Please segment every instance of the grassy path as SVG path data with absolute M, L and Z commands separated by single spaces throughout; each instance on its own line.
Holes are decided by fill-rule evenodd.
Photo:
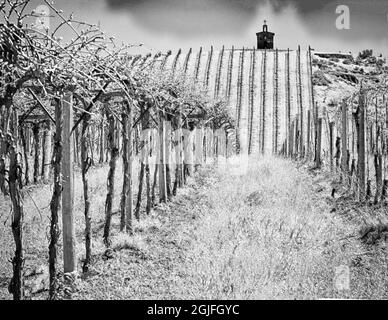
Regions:
M 268 158 L 255 161 L 246 169 L 238 162 L 234 165 L 220 166 L 216 174 L 218 182 L 208 189 L 203 200 L 195 208 L 193 212 L 201 217 L 194 232 L 192 248 L 187 255 L 185 270 L 190 274 L 185 297 L 203 299 L 312 299 L 339 298 L 386 299 L 388 295 L 388 225 L 386 207 L 369 207 L 347 200 L 347 190 L 340 190 L 340 197 L 336 199 L 331 198 L 331 177 L 323 173 L 309 173 L 306 167 L 298 168 L 296 163 L 280 159 Z
M 217 169 L 203 169 L 168 205 L 158 206 L 151 214 L 135 224 L 135 237 L 129 237 L 118 232 L 119 217 L 114 215 L 112 235 L 112 254 L 106 255 L 101 236 L 102 216 L 96 203 L 94 226 L 93 263 L 90 272 L 77 280 L 78 291 L 74 294 L 73 299 L 309 299 L 332 298 L 388 298 L 387 241 L 372 228 L 363 243 L 360 239 L 360 231 L 373 220 L 381 224 L 386 209 L 382 208 L 378 212 L 350 203 L 330 198 L 330 178 L 320 173 L 315 175 L 287 160 L 268 158 L 254 161 L 247 168 L 238 161 L 226 165 L 221 163 Z M 44 234 L 34 237 L 27 249 L 28 265 L 46 264 L 47 256 L 47 241 Z M 10 273 L 8 264 L 2 262 L 0 288 L 0 297 L 4 298 Z M 78 251 L 83 253 L 82 236 L 82 204 L 77 209 L 77 226 L 79 230 Z M 29 238 L 36 234 L 36 226 L 44 227 L 39 219 L 29 216 L 27 225 Z M 349 271 L 349 290 L 339 290 L 341 285 L 346 285 L 346 275 Z M 1 235 L 3 244 L 10 236 L 8 228 Z M 337 279 L 336 274 L 341 268 L 345 270 L 345 277 Z M 95 195 L 96 199 L 103 199 L 104 190 Z M 46 298 L 46 293 L 33 298 Z M 41 208 L 45 206 L 43 201 L 37 203 Z M 95 183 L 96 189 L 99 184 L 97 177 Z
M 295 164 L 287 161 L 269 158 L 255 162 L 246 170 L 239 164 L 220 167 L 218 174 L 220 181 L 207 192 L 205 201 L 198 210 L 204 213 L 195 234 L 193 248 L 189 255 L 190 277 L 193 296 L 198 298 L 235 299 L 307 299 L 338 296 L 333 285 L 334 272 L 333 267 L 344 263 L 346 258 L 338 253 L 338 248 L 335 240 L 344 232 L 336 218 L 329 214 L 327 201 L 317 194 L 313 179 L 305 171 L 296 169 Z
M 334 297 L 349 297 L 349 291 L 338 291 L 334 284 L 336 266 L 349 265 L 351 258 L 338 240 L 349 233 L 339 218 L 330 213 L 328 201 L 319 192 L 323 188 L 306 171 L 297 169 L 294 163 L 271 158 L 258 161 L 249 167 L 248 172 L 240 163 L 219 166 L 217 170 L 204 172 L 167 207 L 161 207 L 137 227 L 137 235 L 133 240 L 119 235 L 115 238 L 115 257 L 107 262 L 99 258 L 94 266 L 95 274 L 81 283 L 78 298 L 153 299 L 310 299 Z

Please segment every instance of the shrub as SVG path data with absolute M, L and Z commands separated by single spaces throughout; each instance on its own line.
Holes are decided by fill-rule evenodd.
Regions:
M 330 82 L 332 81 L 328 80 L 324 73 L 320 70 L 319 70 L 315 72 L 314 71 L 313 78 L 313 84 L 319 86 L 327 86 L 332 83 Z
M 359 59 L 363 60 L 369 57 L 372 57 L 373 55 L 373 50 L 371 49 L 366 49 L 359 53 L 358 58 Z
M 386 63 L 386 59 L 385 59 L 381 58 L 383 59 L 378 59 L 376 63 L 378 67 L 383 67 Z

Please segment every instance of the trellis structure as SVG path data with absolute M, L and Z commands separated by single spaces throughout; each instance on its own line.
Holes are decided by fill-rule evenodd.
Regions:
M 124 176 L 120 201 L 120 230 L 133 235 L 133 219 L 138 220 L 158 203 L 169 201 L 199 166 L 236 154 L 274 154 L 315 161 L 316 167 L 321 167 L 327 157 L 334 159 L 334 134 L 339 135 L 336 145 L 336 164 L 330 167 L 341 174 L 343 181 L 357 187 L 358 198 L 363 201 L 371 198 L 370 164 L 375 163 L 376 183 L 375 202 L 385 199 L 388 185 L 386 165 L 388 120 L 386 86 L 374 91 L 361 87 L 359 94 L 343 101 L 335 118 L 330 120 L 315 103 L 311 78 L 311 51 L 236 49 L 204 50 L 163 54 L 136 56 L 129 53 L 131 46 L 118 47 L 96 27 L 66 17 L 45 0 L 60 22 L 59 29 L 45 33 L 20 24 L 29 1 L 4 1 L 0 5 L 6 21 L 0 30 L 9 38 L 16 37 L 18 41 L 1 43 L 0 142 L 0 191 L 9 195 L 12 203 L 12 228 L 16 248 L 13 260 L 13 278 L 9 289 L 15 299 L 23 299 L 23 224 L 24 212 L 23 203 L 24 187 L 31 182 L 27 172 L 29 153 L 34 153 L 34 182 L 52 180 L 54 185 L 51 203 L 49 258 L 50 280 L 50 298 L 55 299 L 57 294 L 57 263 L 60 213 L 63 221 L 64 259 L 64 272 L 77 272 L 74 229 L 73 186 L 74 164 L 79 164 L 82 173 L 85 225 L 85 257 L 82 271 L 87 272 L 91 261 L 91 218 L 88 180 L 89 170 L 94 163 L 108 163 L 107 192 L 105 207 L 104 241 L 109 251 L 114 199 L 116 165 L 121 156 Z M 74 32 L 75 38 L 63 44 L 56 35 L 63 26 Z M 141 159 L 140 172 L 132 172 L 135 156 Z M 140 175 L 136 191 L 133 183 L 134 173 Z M 52 165 L 52 175 L 46 170 L 49 158 Z M 45 132 L 41 138 L 42 127 L 37 123 L 45 123 Z M 74 28 L 77 24 L 83 27 L 82 32 Z
M 387 146 L 388 140 L 388 85 L 384 80 L 379 84 L 371 87 L 361 83 L 360 87 L 352 96 L 343 98 L 338 104 L 334 103 L 326 108 L 317 106 L 309 112 L 310 115 L 314 113 L 313 117 L 308 116 L 308 133 L 306 150 L 314 150 L 314 153 L 303 156 L 291 147 L 291 157 L 313 160 L 316 168 L 328 167 L 335 178 L 340 181 L 343 186 L 350 191 L 356 201 L 375 204 L 386 203 L 388 188 Z M 290 138 L 292 146 L 298 145 L 300 136 L 296 131 L 299 118 L 295 118 L 291 123 Z M 333 197 L 337 190 L 333 188 Z
M 52 180 L 54 185 L 51 203 L 49 258 L 50 282 L 50 298 L 55 299 L 57 295 L 57 263 L 60 213 L 63 221 L 62 233 L 63 237 L 64 272 L 70 274 L 76 271 L 76 259 L 74 225 L 73 169 L 76 163 L 81 166 L 84 196 L 85 236 L 86 258 L 82 269 L 87 272 L 91 257 L 91 222 L 88 177 L 89 169 L 97 160 L 101 163 L 109 161 L 107 193 L 105 209 L 104 241 L 109 251 L 111 222 L 114 199 L 116 166 L 119 156 L 123 158 L 123 172 L 124 178 L 120 202 L 121 230 L 133 234 L 132 217 L 140 219 L 143 188 L 143 180 L 146 180 L 145 213 L 149 213 L 152 207 L 157 204 L 156 194 L 162 203 L 169 200 L 190 174 L 207 159 L 211 159 L 224 152 L 227 139 L 226 133 L 233 129 L 232 121 L 223 107 L 222 99 L 210 99 L 205 96 L 199 84 L 194 84 L 175 69 L 172 74 L 164 69 L 169 55 L 155 56 L 152 64 L 139 68 L 134 64 L 144 62 L 147 57 L 135 57 L 129 53 L 131 46 L 118 47 L 95 26 L 67 18 L 49 2 L 45 2 L 59 22 L 56 30 L 43 32 L 21 24 L 22 19 L 35 18 L 35 14 L 27 10 L 30 1 L 4 1 L 0 3 L 6 24 L 1 26 L 2 33 L 0 53 L 1 61 L 0 166 L 0 190 L 11 198 L 12 205 L 12 230 L 16 247 L 13 263 L 13 277 L 9 288 L 15 300 L 24 298 L 23 271 L 24 259 L 23 230 L 24 210 L 23 205 L 24 187 L 31 182 L 26 172 L 32 140 L 35 167 L 34 174 L 35 182 Z M 132 164 L 135 156 L 143 153 L 139 185 L 135 202 Z M 75 34 L 75 38 L 63 44 L 56 34 L 65 27 Z M 180 158 L 175 171 L 169 159 L 174 152 Z M 149 157 L 158 153 L 158 159 L 153 168 Z M 47 162 L 52 163 L 53 175 L 46 169 Z M 169 122 L 175 123 L 174 141 Z M 6 42 L 14 36 L 18 41 Z M 41 122 L 46 126 L 43 136 Z M 147 129 L 152 129 L 149 134 L 143 135 Z M 55 135 L 51 131 L 55 124 Z M 81 30 L 76 29 L 75 25 L 81 26 Z M 195 158 L 197 163 L 190 162 Z

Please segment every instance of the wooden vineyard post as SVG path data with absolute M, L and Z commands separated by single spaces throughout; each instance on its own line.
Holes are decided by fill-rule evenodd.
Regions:
M 213 134 L 212 127 L 210 126 L 208 127 L 207 138 L 207 152 L 208 158 L 210 162 L 211 163 L 213 159 L 213 137 L 212 132 Z M 235 137 L 236 139 L 236 136 Z M 236 150 L 235 151 L 236 153 Z
M 215 128 L 214 129 L 214 124 L 212 127 L 212 154 L 213 160 L 211 161 L 215 164 L 216 164 L 217 156 L 217 147 L 218 141 Z M 192 154 L 192 139 L 190 139 L 190 148 L 189 150 L 191 156 Z M 237 154 L 241 154 L 241 145 L 239 140 L 239 153 Z
M 330 122 L 329 125 L 329 132 L 330 148 L 329 146 L 330 152 L 330 172 L 333 173 L 334 171 L 334 150 L 333 146 L 334 140 L 334 127 L 335 123 L 334 122 Z
M 147 150 L 146 134 L 145 134 L 148 130 L 148 119 L 147 112 L 145 112 L 145 107 L 146 107 L 145 103 L 142 103 L 140 109 L 142 115 L 143 113 L 143 117 L 141 121 L 140 133 L 138 138 L 140 139 L 140 148 L 139 152 L 140 160 L 140 169 L 138 181 L 138 188 L 136 204 L 134 212 L 134 215 L 137 221 L 140 221 L 140 212 L 142 200 L 143 188 L 146 168 L 146 164 L 145 162 Z
M 103 234 L 103 241 L 107 248 L 109 248 L 111 244 L 110 237 L 110 230 L 112 215 L 112 211 L 115 192 L 115 175 L 117 163 L 117 159 L 119 154 L 119 148 L 116 144 L 115 133 L 116 127 L 116 123 L 114 115 L 111 111 L 108 106 L 105 107 L 106 114 L 109 125 L 108 136 L 109 150 L 110 154 L 109 169 L 107 179 L 107 193 L 105 203 L 105 222 Z
M 278 151 L 279 133 L 279 87 L 278 89 L 279 83 L 279 72 L 278 59 L 279 55 L 278 50 L 277 48 L 275 52 L 274 73 L 274 93 L 273 100 L 274 98 L 273 123 L 273 155 L 277 155 Z
M 170 200 L 172 196 L 171 181 L 171 152 L 172 138 L 171 140 L 172 131 L 171 122 L 169 118 L 167 118 L 164 127 L 165 134 L 164 135 L 165 140 L 164 149 L 164 155 L 165 153 L 164 160 L 164 167 L 166 171 L 166 189 L 167 199 Z
M 152 150 L 151 143 L 151 131 L 149 119 L 149 112 L 147 116 L 148 119 L 147 128 L 145 136 L 146 142 L 145 166 L 146 186 L 146 214 L 149 215 L 151 211 L 152 202 L 151 201 L 151 177 L 150 162 L 150 158 Z
M 6 166 L 5 162 L 6 158 L 6 142 L 5 138 L 2 133 L 0 136 L 0 191 L 3 195 L 7 194 L 5 183 Z M 7 114 L 6 108 L 4 105 L 0 105 L 0 116 L 1 114 L 0 123 L 0 128 L 4 131 L 6 132 L 8 130 L 7 125 L 8 127 L 8 123 L 6 120 L 6 112 Z
M 291 157 L 292 158 L 294 154 L 294 138 L 293 140 L 294 132 L 294 121 L 292 121 L 290 125 L 289 135 L 288 140 L 289 138 L 289 157 Z
M 211 127 L 208 127 L 208 134 L 207 138 L 208 148 L 208 157 L 210 160 L 211 163 L 213 160 L 213 131 Z
M 267 87 L 266 80 L 266 72 L 267 66 L 266 68 L 267 60 L 267 52 L 268 51 L 264 50 L 262 61 L 262 72 L 261 70 L 262 78 L 262 86 L 261 91 L 262 89 L 261 98 L 261 113 L 260 111 L 261 116 L 260 131 L 261 129 L 260 138 L 261 150 L 261 154 L 265 155 L 265 134 L 266 124 L 265 120 L 266 116 L 266 91 Z
M 218 164 L 218 146 L 219 142 L 217 132 L 217 130 L 213 128 L 213 164 L 214 162 L 217 166 Z M 241 150 L 240 148 L 240 152 L 241 154 Z
M 300 158 L 304 158 L 305 154 L 304 153 L 304 110 L 302 98 L 302 90 L 301 69 L 301 50 L 300 46 L 298 46 L 297 57 L 297 75 L 298 91 L 300 119 L 300 123 L 298 128 L 300 128 L 299 137 L 299 154 Z
M 249 95 L 248 102 L 248 155 L 252 154 L 253 145 L 253 141 L 252 141 L 254 129 L 252 125 L 253 125 L 253 120 L 255 112 L 254 103 L 255 99 L 254 98 L 254 86 L 255 82 L 256 60 L 256 52 L 255 48 L 254 48 L 250 55 L 250 61 L 249 66 L 250 64 L 249 73 L 249 78 L 248 97 Z
M 365 192 L 366 175 L 365 152 L 366 148 L 365 141 L 365 107 L 364 94 L 361 87 L 359 98 L 358 117 L 358 162 L 359 196 L 359 201 L 364 201 L 366 195 Z
M 175 196 L 177 193 L 177 189 L 181 187 L 182 187 L 183 183 L 182 176 L 181 170 L 182 172 L 182 132 L 181 128 L 182 124 L 181 115 L 179 114 L 175 117 L 174 122 L 174 137 L 175 165 L 175 179 L 173 189 L 173 195 Z
M 314 113 L 315 99 L 314 90 L 313 71 L 313 66 L 312 51 L 311 46 L 309 46 L 308 55 L 308 59 L 309 69 L 308 67 L 310 82 L 309 80 L 309 84 L 311 99 L 311 109 L 313 113 L 313 117 L 315 116 Z
M 316 168 L 321 168 L 321 152 L 322 134 L 322 118 L 319 118 L 317 124 L 317 136 L 316 155 Z
M 151 192 L 151 207 L 155 205 L 156 196 L 155 193 L 156 186 L 157 182 L 159 165 L 159 156 L 158 137 L 159 133 L 158 130 L 154 131 L 153 129 L 151 132 L 151 141 L 152 141 L 151 145 L 152 151 L 152 155 L 156 154 L 156 159 L 154 168 L 152 185 Z
M 211 160 L 213 164 L 215 163 L 216 155 L 216 140 L 214 128 L 214 125 L 212 125 L 211 130 L 211 148 L 212 160 Z M 241 152 L 241 151 L 242 150 L 238 151 Z M 237 150 L 236 151 L 237 153 Z
M 123 183 L 120 206 L 121 216 L 120 225 L 120 229 L 123 233 L 124 229 L 131 236 L 133 232 L 132 225 L 132 197 L 131 182 L 132 178 L 131 173 L 131 166 L 132 142 L 131 138 L 132 134 L 131 121 L 132 117 L 131 113 L 131 109 L 126 101 L 123 106 L 122 121 L 123 131 L 122 129 L 123 137 L 123 152 L 122 156 L 123 160 Z
M 286 143 L 287 151 L 286 149 L 286 153 L 289 157 L 291 155 L 290 146 L 291 148 L 291 143 L 292 143 L 290 139 L 291 135 L 290 133 L 291 131 L 291 102 L 290 81 L 290 51 L 288 48 L 286 55 L 286 67 L 285 65 L 286 71 L 286 131 L 287 129 L 286 134 L 288 140 Z
M 88 132 L 87 134 L 89 146 L 90 152 L 90 160 L 92 165 L 94 165 L 94 152 L 95 142 L 94 144 L 95 139 L 94 127 L 94 125 L 92 124 L 88 126 Z M 77 154 L 78 154 L 78 150 L 76 149 L 77 150 Z M 118 141 L 118 145 L 120 145 L 119 143 Z M 79 159 L 78 155 L 77 158 L 78 159 Z
M 178 187 L 183 187 L 184 181 L 183 172 L 184 168 L 183 159 L 184 156 L 183 143 L 182 120 L 182 118 L 181 114 L 179 114 L 177 120 L 177 128 L 178 126 L 177 138 L 178 148 L 176 156 L 177 156 L 177 160 L 178 172 L 177 176 L 178 182 Z
M 104 138 L 106 142 L 105 145 L 105 160 L 106 158 L 105 162 L 108 162 L 110 160 L 109 143 L 109 122 L 105 131 L 105 136 Z M 108 118 L 107 121 L 108 123 Z
M 342 147 L 342 164 L 341 162 L 343 175 L 346 176 L 348 172 L 348 162 L 347 155 L 348 157 L 347 150 L 348 150 L 347 145 L 347 106 L 345 102 L 343 102 L 342 105 L 342 131 L 341 135 Z
M 307 152 L 306 156 L 309 158 L 310 157 L 311 149 L 311 110 L 308 110 L 307 113 Z
M 105 147 L 105 139 L 104 120 L 104 114 L 102 114 L 101 117 L 101 121 L 99 125 L 99 130 L 100 134 L 99 139 L 99 162 L 100 164 L 104 163 Z
M 204 151 L 205 157 L 205 164 L 207 164 L 209 158 L 211 158 L 210 151 L 211 153 L 210 144 L 210 140 L 209 127 L 206 127 L 205 130 L 204 146 L 205 152 Z
M 183 133 L 184 139 L 184 165 L 183 169 L 184 175 L 184 180 L 186 183 L 186 178 L 187 176 L 191 176 L 193 172 L 193 156 L 194 132 L 191 130 L 192 128 L 190 124 L 186 124 L 185 129 Z M 212 156 L 214 156 L 214 136 L 212 133 L 211 138 L 212 147 L 211 148 Z
M 369 126 L 369 146 L 368 157 L 372 152 L 372 155 L 375 151 L 374 138 L 374 125 L 372 122 Z
M 199 124 L 195 130 L 195 171 L 198 171 L 198 168 L 202 166 L 203 162 L 203 129 L 201 125 Z
M 242 99 L 243 81 L 244 59 L 244 49 L 245 51 L 244 47 L 242 51 L 240 54 L 238 71 L 237 88 L 237 94 L 236 117 L 236 140 L 237 154 L 239 154 L 243 151 L 245 152 L 245 150 L 240 150 L 242 149 L 241 142 L 241 122 L 242 114 L 241 116 L 242 104 Z M 215 157 L 215 145 L 214 143 L 216 139 L 214 135 L 213 133 L 213 157 L 214 155 Z M 212 128 L 213 132 L 214 134 L 214 128 Z
M 78 125 L 76 129 L 75 127 L 74 133 L 73 144 L 74 145 L 73 147 L 74 153 L 73 151 L 74 162 L 78 164 L 80 163 L 79 160 L 78 153 L 79 155 L 79 149 L 80 131 Z
M 376 192 L 375 197 L 374 204 L 378 204 L 382 196 L 383 177 L 382 166 L 383 166 L 381 153 L 377 152 L 376 152 L 374 156 L 375 173 L 376 179 Z M 377 145 L 376 148 L 378 150 Z
M 226 163 L 228 159 L 228 135 L 227 130 L 228 129 L 224 128 L 224 153 Z
M 183 123 L 181 118 L 180 123 L 180 148 L 181 152 L 180 161 L 180 179 L 182 187 L 186 182 L 185 179 L 184 167 L 185 147 L 185 138 L 184 136 Z
M 133 156 L 134 152 L 133 147 L 133 118 L 132 105 L 128 105 L 128 133 L 127 131 L 128 137 L 128 151 L 127 149 L 128 155 L 128 167 L 129 175 L 127 199 L 126 222 L 126 232 L 130 234 L 132 231 L 132 226 L 131 224 L 133 212 L 133 191 L 132 178 Z
M 40 156 L 41 145 L 40 132 L 40 124 L 36 122 L 33 126 L 34 146 L 34 171 L 33 176 L 34 174 L 34 180 L 33 180 L 35 184 L 39 182 L 41 173 L 40 170 L 40 160 L 39 162 Z
M 27 133 L 29 130 L 28 125 L 23 125 L 25 126 L 20 127 L 20 134 L 19 132 L 21 139 L 23 148 L 24 160 L 24 164 L 25 168 L 24 169 L 25 185 L 29 185 L 30 182 L 29 177 L 29 152 L 29 148 L 28 143 L 29 145 L 29 140 L 27 140 L 28 135 Z
M 51 144 L 52 146 L 51 139 L 51 120 L 46 120 L 45 125 L 43 137 L 43 149 L 42 168 L 43 183 L 48 183 L 50 174 L 51 160 Z
M 161 110 L 159 113 L 159 161 L 158 165 L 159 169 L 158 171 L 159 177 L 159 198 L 160 202 L 167 202 L 167 195 L 166 174 L 166 166 L 165 160 L 166 162 L 165 155 L 166 155 L 165 148 L 165 139 L 166 131 L 165 133 L 164 111 Z
M 65 273 L 72 273 L 76 271 L 76 243 L 74 223 L 74 212 L 73 208 L 74 204 L 74 184 L 73 159 L 74 146 L 71 132 L 73 124 L 73 99 L 72 94 L 67 94 L 62 98 L 63 121 L 63 146 L 62 169 L 62 183 L 63 187 L 62 200 L 62 212 L 63 234 L 63 248 L 64 270 Z
M 313 120 L 314 126 L 314 161 L 316 161 L 317 149 L 317 145 L 318 127 L 318 118 L 319 112 L 318 103 L 316 103 L 314 107 L 315 112 L 314 113 L 314 122 Z
M 23 131 L 24 131 L 26 142 L 26 149 L 25 151 L 28 155 L 30 152 L 30 143 L 31 139 L 30 134 L 30 128 L 29 124 L 26 124 Z
M 120 128 L 120 123 L 121 122 L 117 121 L 115 123 L 115 130 L 114 134 L 115 144 L 116 146 L 120 146 L 120 135 L 121 137 Z
M 376 118 L 375 123 L 376 128 L 375 137 L 375 159 L 374 163 L 375 165 L 376 187 L 376 191 L 374 204 L 378 204 L 382 197 L 383 181 L 383 158 L 382 154 L 383 146 L 383 135 L 380 130 L 381 128 L 379 123 L 378 110 L 378 100 L 376 96 L 375 107 L 375 114 Z M 381 143 L 378 142 L 381 141 Z
M 201 148 L 201 159 L 202 165 L 206 165 L 206 138 L 206 127 L 202 127 L 201 130 L 201 140 L 197 142 L 201 144 L 200 150 Z
M 311 116 L 314 120 L 315 116 L 315 108 L 314 110 L 315 103 L 314 90 L 313 71 L 313 66 L 312 51 L 311 46 L 309 46 L 308 51 L 307 61 L 308 65 L 308 73 L 309 81 L 308 86 L 311 99 L 310 103 L 311 103 L 310 109 L 312 114 Z
M 83 272 L 87 272 L 91 261 L 91 246 L 92 242 L 90 206 L 89 189 L 88 172 L 92 163 L 89 157 L 88 152 L 87 131 L 90 124 L 90 115 L 86 115 L 82 121 L 81 135 L 77 135 L 80 139 L 80 148 L 81 168 L 83 187 L 84 208 L 85 228 L 84 234 L 85 236 L 85 257 L 83 265 Z M 74 132 L 79 132 L 77 128 Z
M 217 153 L 217 157 L 218 157 L 217 161 L 219 161 L 219 159 L 222 155 L 223 157 L 223 148 L 224 150 L 223 143 L 223 134 L 221 134 L 221 129 L 217 129 L 217 137 L 218 145 L 217 149 L 218 149 Z
M 224 128 L 217 129 L 219 130 L 220 149 L 220 156 L 224 158 L 225 156 L 225 133 Z
M 297 115 L 295 121 L 295 129 L 294 140 L 295 156 L 297 159 L 300 155 L 300 149 L 299 137 L 300 139 L 299 132 L 299 115 Z

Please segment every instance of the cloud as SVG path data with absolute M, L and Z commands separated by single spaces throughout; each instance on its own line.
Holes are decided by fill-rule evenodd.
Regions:
M 350 42 L 357 42 L 371 39 L 380 43 L 387 38 L 388 24 L 387 18 L 388 10 L 388 0 L 382 0 L 251 0 L 105 0 L 107 5 L 112 11 L 126 13 L 135 24 L 147 31 L 161 35 L 175 36 L 175 38 L 217 36 L 226 35 L 237 36 L 247 31 L 254 24 L 260 29 L 262 21 L 262 8 L 271 7 L 274 14 L 269 22 L 271 29 L 276 28 L 276 20 L 288 12 L 295 12 L 307 31 L 314 36 Z M 351 30 L 337 30 L 335 24 L 336 19 L 335 8 L 343 4 L 348 5 L 351 11 Z
M 265 4 L 265 0 L 260 1 L 244 0 L 166 0 L 105 0 L 108 6 L 111 10 L 123 12 L 127 12 L 131 19 L 146 30 L 167 34 L 172 34 L 183 37 L 189 35 L 200 35 L 210 31 L 214 34 L 230 33 L 236 34 L 244 30 L 255 17 L 256 11 L 261 5 Z
M 210 7 L 216 7 L 221 6 L 225 8 L 245 12 L 250 12 L 267 3 L 267 0 L 106 0 L 110 8 L 115 9 L 121 9 L 125 8 L 131 10 L 136 10 L 142 7 L 156 6 L 173 7 L 192 9 L 206 9 Z M 275 10 L 280 10 L 291 5 L 297 8 L 302 13 L 312 13 L 320 10 L 328 4 L 331 3 L 342 2 L 337 0 L 269 0 L 268 2 L 272 5 Z M 353 0 L 353 2 L 360 2 L 365 0 Z

